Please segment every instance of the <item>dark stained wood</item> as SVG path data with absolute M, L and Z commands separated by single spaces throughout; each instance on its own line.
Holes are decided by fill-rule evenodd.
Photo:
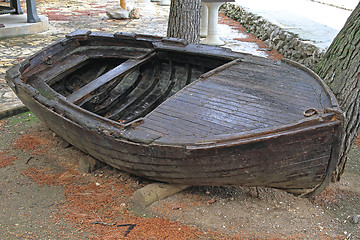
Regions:
M 137 104 L 132 104 L 128 106 L 120 112 L 117 113 L 117 118 L 118 118 L 126 122 L 128 122 L 145 115 L 149 112 L 156 106 L 158 102 L 162 102 L 170 92 L 174 82 L 171 81 L 173 73 L 172 68 L 172 63 L 169 64 L 160 64 L 160 69 L 158 69 L 158 72 L 155 72 L 155 78 L 157 81 L 155 86 L 147 94 L 143 94 L 134 102 Z
M 89 58 L 88 56 L 80 55 L 71 55 L 67 57 L 66 57 L 56 64 L 51 64 L 48 68 L 37 74 L 38 77 L 43 79 L 48 85 L 52 85 L 65 76 L 82 67 L 86 62 Z
M 117 85 L 109 94 L 108 98 L 104 99 L 100 104 L 94 106 L 90 109 L 89 110 L 93 112 L 103 116 L 115 106 L 118 102 L 127 97 L 129 93 L 133 91 L 138 85 L 142 79 L 142 75 L 138 69 L 132 72 L 128 75 L 123 77 L 125 78 L 121 81 L 121 84 Z
M 124 110 L 125 112 L 127 108 L 132 106 L 136 104 L 140 101 L 141 101 L 143 97 L 150 93 L 152 91 L 159 81 L 159 79 L 158 66 L 153 63 L 152 63 L 150 68 L 148 68 L 142 73 L 140 82 L 133 91 L 131 91 L 121 103 L 119 102 L 115 107 L 105 114 L 105 117 L 115 120 L 121 120 L 120 118 Z
M 85 97 L 89 94 L 103 85 L 130 72 L 137 67 L 145 63 L 151 59 L 154 55 L 153 53 L 145 58 L 140 60 L 136 60 L 130 59 L 103 75 L 102 75 L 93 81 L 82 87 L 82 88 L 68 96 L 67 95 L 67 100 L 70 102 L 75 103 Z
M 124 59 L 137 59 L 139 60 L 147 56 L 152 52 L 155 50 L 151 49 L 148 49 L 132 47 L 116 46 L 80 46 L 72 51 L 70 54 L 73 55 L 83 55 L 87 56 L 91 58 L 98 58 L 102 59 L 109 58 L 117 58 L 120 56 Z
M 290 61 L 276 61 L 234 52 L 221 48 L 202 45 L 187 45 L 186 42 L 150 36 L 122 33 L 112 34 L 77 31 L 7 71 L 6 79 L 20 99 L 55 132 L 77 148 L 112 166 L 137 175 L 160 181 L 190 185 L 234 185 L 275 187 L 300 195 L 310 196 L 323 190 L 328 184 L 331 172 L 335 169 L 339 155 L 343 116 L 333 95 L 318 77 L 308 69 Z M 303 113 L 312 108 L 313 115 Z

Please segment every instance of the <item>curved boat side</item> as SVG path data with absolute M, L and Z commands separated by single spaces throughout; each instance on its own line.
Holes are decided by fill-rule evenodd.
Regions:
M 96 131 L 80 125 L 67 118 L 67 111 L 61 111 L 58 105 L 46 106 L 42 104 L 24 89 L 25 85 L 20 81 L 16 85 L 18 95 L 40 119 L 46 123 L 60 136 L 81 150 L 113 166 L 137 175 L 157 180 L 192 185 L 219 185 L 238 184 L 248 186 L 266 186 L 280 188 L 298 194 L 315 194 L 328 184 L 329 175 L 336 161 L 338 152 L 336 148 L 339 136 L 329 137 L 328 132 L 338 132 L 337 128 L 341 126 L 340 121 L 325 123 L 321 126 L 315 126 L 286 133 L 276 135 L 261 136 L 225 143 L 220 141 L 217 145 L 209 144 L 191 147 L 179 146 L 169 146 L 130 142 L 123 139 L 114 139 L 105 128 L 101 131 Z M 296 168 L 296 174 L 294 170 L 295 158 L 300 156 L 290 156 L 292 149 L 300 147 L 306 136 L 310 144 L 303 145 L 312 157 L 311 151 L 315 151 L 320 146 L 328 146 L 326 151 L 331 151 L 331 156 L 324 153 L 324 160 L 314 158 L 313 162 L 305 160 L 303 173 Z M 273 154 L 279 156 L 279 163 L 267 160 L 260 160 L 274 150 Z M 323 173 L 319 175 L 313 174 L 313 168 L 308 168 L 313 165 L 319 165 L 318 169 L 322 169 Z M 232 169 L 220 169 L 226 162 Z M 199 173 L 199 167 L 205 172 L 201 180 Z M 302 141 L 294 141 L 289 145 L 289 139 L 294 139 L 294 137 Z M 285 173 L 292 169 L 292 173 L 282 174 L 281 165 Z M 194 170 L 196 178 L 190 177 Z M 317 184 L 313 185 L 315 177 Z M 274 142 L 274 138 L 280 140 Z M 278 170 L 274 175 L 274 169 Z M 282 144 L 285 147 L 279 148 Z M 289 179 L 291 175 L 293 180 Z
M 323 113 L 297 122 L 279 127 L 250 131 L 245 134 L 241 133 L 219 135 L 210 140 L 175 143 L 163 142 L 159 140 L 162 136 L 158 132 L 150 130 L 137 131 L 138 127 L 145 120 L 141 118 L 126 124 L 109 119 L 90 112 L 72 103 L 45 84 L 39 90 L 29 85 L 27 81 L 37 81 L 36 77 L 22 79 L 24 70 L 31 61 L 39 61 L 50 52 L 46 50 L 7 71 L 6 80 L 17 95 L 33 112 L 60 136 L 79 149 L 115 167 L 137 175 L 161 181 L 192 185 L 225 185 L 266 186 L 284 189 L 295 194 L 309 196 L 319 193 L 329 182 L 330 175 L 335 169 L 339 154 L 343 119 L 343 115 L 332 93 L 319 77 L 310 70 L 292 62 L 287 62 L 314 76 L 323 87 L 328 96 L 331 100 L 332 106 Z M 205 46 L 188 45 L 174 41 L 176 45 L 166 45 L 167 38 L 163 44 L 158 37 L 154 43 L 149 37 L 117 34 L 116 36 L 130 42 L 136 40 L 143 41 L 146 46 L 154 46 L 158 50 L 174 51 L 178 54 L 196 49 L 200 52 L 204 51 Z M 75 34 L 70 34 L 63 44 L 73 49 L 80 44 L 77 40 L 72 43 L 73 38 L 87 40 L 90 35 L 87 31 Z M 230 60 L 244 55 L 230 52 L 226 52 L 222 57 Z M 112 41 L 113 35 L 108 35 L 107 40 Z M 211 76 L 214 72 L 202 76 L 204 78 Z M 25 75 L 30 76 L 32 72 L 25 72 Z M 104 36 L 93 34 L 95 38 Z M 216 56 L 222 55 L 219 50 Z M 217 71 L 222 72 L 221 66 Z M 49 58 L 55 62 L 56 58 Z

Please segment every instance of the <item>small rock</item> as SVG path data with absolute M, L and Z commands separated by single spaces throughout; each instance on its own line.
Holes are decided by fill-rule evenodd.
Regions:
M 359 222 L 359 215 L 355 214 L 351 217 L 351 222 L 355 224 L 358 224 Z
M 78 170 L 83 173 L 90 173 L 94 171 L 99 164 L 98 163 L 95 159 L 89 156 L 85 156 L 79 159 L 79 165 Z
M 58 142 L 59 146 L 60 147 L 64 149 L 67 148 L 71 147 L 71 144 L 66 141 L 62 139 L 61 138 Z
M 126 10 L 120 7 L 113 7 L 115 8 L 108 9 L 106 12 L 107 16 L 112 19 L 125 19 L 129 18 L 129 12 Z
M 133 8 L 129 13 L 129 17 L 132 19 L 139 19 L 141 15 L 140 16 L 140 12 L 139 8 Z
M 175 205 L 177 206 L 173 206 L 172 209 L 173 210 L 180 210 L 181 208 L 181 206 L 179 205 Z

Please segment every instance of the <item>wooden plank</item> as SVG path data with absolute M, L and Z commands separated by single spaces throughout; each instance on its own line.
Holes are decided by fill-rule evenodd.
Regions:
M 191 97 L 194 101 L 200 101 L 205 103 L 210 106 L 213 105 L 221 106 L 224 109 L 235 111 L 234 114 L 245 118 L 254 119 L 256 116 L 260 122 L 267 120 L 271 122 L 283 123 L 283 124 L 296 121 L 303 119 L 303 111 L 309 108 L 305 106 L 297 107 L 290 105 L 285 101 L 271 101 L 271 99 L 261 98 L 254 100 L 243 97 L 240 94 L 236 95 L 231 93 L 233 92 L 225 91 L 228 89 L 222 88 L 222 94 L 218 94 L 218 98 L 214 97 L 210 99 L 193 94 L 191 88 L 188 92 L 192 93 Z M 199 92 L 203 91 L 203 89 L 195 89 Z
M 135 104 L 130 105 L 125 109 L 118 113 L 118 118 L 120 118 L 126 122 L 129 122 L 137 118 L 144 116 L 152 110 L 166 98 L 170 92 L 174 84 L 174 69 L 171 61 L 170 64 L 164 63 L 160 63 L 159 73 L 155 73 L 159 79 L 155 86 L 149 93 L 145 95 L 141 95 L 139 99 L 137 100 Z
M 59 61 L 66 53 L 70 52 L 78 47 L 79 43 L 75 41 L 67 40 L 62 40 L 61 42 L 49 46 L 44 49 L 29 59 L 28 59 L 26 64 L 23 64 L 20 70 L 22 73 L 22 79 L 26 80 L 29 76 L 47 69 L 50 67 L 49 63 L 55 63 Z
M 100 103 L 94 106 L 92 110 L 95 113 L 103 116 L 104 115 L 115 105 L 120 101 L 125 98 L 128 94 L 136 88 L 140 82 L 142 78 L 142 74 L 140 73 L 140 69 L 135 69 L 134 71 L 124 77 L 120 83 L 109 93 L 109 96 Z
M 151 54 L 145 58 L 140 60 L 136 60 L 130 59 L 104 74 L 93 81 L 87 84 L 81 88 L 77 91 L 66 97 L 69 102 L 76 103 L 103 85 L 117 78 L 119 78 L 135 69 L 136 68 L 147 62 L 155 56 L 155 52 Z
M 241 173 L 248 172 L 250 176 L 252 171 L 263 174 L 270 175 L 277 169 L 279 169 L 278 173 L 285 172 L 288 174 L 292 174 L 297 172 L 297 170 L 306 169 L 312 166 L 320 164 L 327 164 L 330 156 L 329 153 L 331 146 L 331 142 L 318 145 L 305 145 L 300 141 L 292 142 L 292 146 L 287 144 L 283 145 L 281 144 L 277 151 L 270 153 L 266 152 L 269 148 L 263 144 L 263 148 L 257 149 L 259 150 L 251 149 L 247 150 L 246 147 L 239 155 L 235 155 L 231 158 L 228 156 L 216 156 L 216 152 L 211 156 L 204 158 L 187 158 L 177 160 L 173 163 L 185 169 L 183 171 L 190 173 L 189 178 L 196 178 L 201 176 L 197 174 L 191 174 L 190 172 L 202 172 L 204 177 L 208 177 L 212 175 L 226 173 L 227 176 L 237 176 L 236 172 Z M 303 152 L 296 151 L 300 145 L 304 148 Z M 312 152 L 317 150 L 318 147 L 323 149 L 315 154 Z M 145 164 L 146 161 L 139 160 L 141 164 Z M 141 167 L 141 170 L 145 170 L 145 166 Z M 170 170 L 170 164 L 167 170 Z M 163 159 L 158 159 L 162 162 Z M 263 156 L 260 159 L 259 156 Z M 257 178 L 261 178 L 259 175 Z
M 286 80 L 290 81 L 294 81 L 294 85 L 287 85 L 287 83 L 278 82 L 273 78 L 268 78 L 262 75 L 254 76 L 249 75 L 244 73 L 237 73 L 233 75 L 229 73 L 222 73 L 211 79 L 211 80 L 224 82 L 224 84 L 229 85 L 236 87 L 252 89 L 252 90 L 276 95 L 284 98 L 293 99 L 295 96 L 298 100 L 305 101 L 313 101 L 317 96 L 316 91 L 314 94 L 314 89 L 310 85 L 303 89 L 298 88 L 295 85 L 296 80 L 288 79 Z M 276 77 L 280 78 L 283 76 L 278 76 Z M 261 79 L 261 81 L 255 80 L 257 79 Z
M 282 122 L 272 119 L 268 119 L 264 116 L 257 116 L 254 114 L 245 112 L 241 112 L 240 109 L 234 108 L 229 107 L 226 103 L 219 103 L 218 105 L 212 101 L 210 102 L 205 100 L 201 98 L 197 98 L 194 96 L 180 96 L 172 101 L 167 102 L 167 105 L 171 105 L 174 107 L 180 108 L 187 112 L 190 114 L 200 115 L 206 118 L 212 119 L 220 125 L 227 126 L 237 130 L 244 128 L 248 130 L 256 128 L 261 128 L 284 124 Z M 199 101 L 199 105 L 204 104 L 198 108 L 194 108 L 194 102 Z M 254 112 L 257 110 L 255 109 L 249 112 Z
M 118 46 L 106 46 L 102 45 L 100 46 L 81 46 L 77 48 L 72 52 L 69 54 L 79 54 L 88 56 L 91 58 L 112 58 L 133 59 L 137 59 L 139 60 L 143 58 L 154 51 L 153 49 L 145 48 L 130 47 Z
M 208 136 L 214 134 L 219 134 L 222 132 L 214 129 L 215 128 L 210 128 L 203 125 L 194 123 L 183 119 L 181 119 L 171 116 L 164 114 L 159 113 L 155 114 L 152 114 L 151 118 L 146 118 L 144 125 L 146 128 L 146 126 L 150 128 L 153 122 L 158 122 L 157 125 L 168 129 L 168 135 L 172 135 L 170 134 L 178 129 L 180 129 L 180 135 L 187 136 L 191 136 L 196 135 L 200 137 L 206 135 Z
M 290 67 L 286 64 L 280 64 L 281 68 L 275 71 L 271 68 L 263 69 L 259 68 L 255 68 L 252 65 L 244 63 L 240 63 L 229 70 L 223 72 L 218 75 L 226 76 L 226 79 L 241 79 L 240 83 L 241 82 L 245 82 L 248 84 L 255 84 L 265 86 L 272 88 L 275 86 L 279 89 L 283 89 L 285 93 L 289 93 L 296 94 L 300 96 L 301 93 L 306 94 L 306 98 L 319 96 L 323 90 L 322 86 L 308 73 L 296 68 Z M 309 94 L 309 91 L 315 92 L 313 94 Z M 272 72 L 272 74 L 268 73 Z M 330 101 L 329 99 L 326 101 Z
M 274 125 L 288 123 L 288 119 L 284 120 L 289 116 L 285 110 L 280 113 L 273 112 L 271 107 L 267 108 L 263 106 L 259 107 L 252 105 L 248 105 L 246 101 L 242 105 L 240 100 L 234 99 L 228 100 L 227 98 L 224 102 L 223 98 L 208 97 L 201 95 L 191 94 L 193 95 L 188 95 L 180 96 L 176 99 L 189 103 L 193 101 L 197 101 L 202 104 L 202 108 L 207 108 L 214 111 L 214 113 L 219 112 L 223 112 L 235 116 L 242 118 L 245 122 L 248 120 L 253 123 L 266 123 Z M 301 119 L 304 116 L 300 115 L 296 115 L 296 116 L 292 118 L 292 121 Z
M 213 128 L 218 128 L 224 134 L 227 132 L 234 132 L 234 130 L 241 132 L 246 131 L 252 128 L 258 128 L 262 126 L 257 123 L 254 123 L 254 121 L 248 121 L 245 119 L 240 119 L 241 121 L 236 121 L 239 119 L 235 119 L 231 117 L 228 120 L 228 114 L 223 112 L 217 113 L 205 108 L 195 106 L 193 102 L 178 102 L 170 101 L 160 109 L 156 110 L 168 114 L 172 114 L 180 119 L 187 118 L 197 124 L 213 125 Z
M 282 85 L 289 85 L 295 88 L 303 88 L 305 83 L 307 85 L 312 82 L 317 82 L 308 75 L 304 75 L 302 71 L 295 71 L 298 69 L 291 69 L 294 71 L 284 71 L 286 66 L 285 64 L 282 64 L 276 68 L 272 67 L 263 67 L 265 66 L 260 67 L 249 64 L 245 62 L 242 62 L 219 74 L 224 75 L 235 76 L 236 79 L 237 75 L 244 76 L 251 76 L 253 81 L 257 83 L 261 82 L 263 84 L 271 83 L 269 84 L 277 83 L 278 88 Z
M 139 102 L 145 96 L 154 89 L 154 88 L 157 84 L 159 80 L 159 76 L 155 76 L 158 75 L 158 68 L 159 66 L 154 63 L 152 63 L 151 67 L 146 68 L 141 74 L 141 78 L 139 83 L 134 90 L 129 93 L 124 99 L 107 112 L 105 116 L 106 117 L 113 120 L 119 120 L 122 115 L 122 112 L 128 108 Z
M 296 95 L 286 94 L 286 95 L 281 92 L 274 90 L 269 90 L 265 88 L 253 86 L 249 83 L 250 84 L 242 83 L 238 83 L 235 85 L 224 83 L 224 82 L 211 79 L 207 79 L 207 80 L 196 85 L 192 88 L 198 89 L 204 91 L 210 91 L 207 89 L 216 88 L 224 92 L 223 96 L 232 96 L 237 97 L 245 94 L 249 99 L 249 101 L 256 101 L 260 104 L 263 102 L 264 105 L 269 104 L 276 106 L 281 109 L 282 107 L 285 111 L 289 111 L 295 113 L 299 113 L 299 108 L 301 112 L 309 108 L 315 107 L 320 109 L 324 108 L 319 103 L 316 98 L 311 100 L 301 101 Z
M 154 183 L 147 185 L 144 187 L 135 191 L 131 199 L 135 204 L 140 206 L 142 207 L 146 207 L 150 205 L 155 202 L 173 195 L 189 187 L 190 186 L 184 185 L 171 184 L 161 183 Z
M 80 55 L 70 55 L 63 58 L 56 63 L 54 63 L 45 70 L 37 74 L 38 77 L 44 80 L 47 84 L 51 86 L 52 85 L 63 77 L 75 71 L 80 68 L 86 64 L 86 62 L 89 58 L 88 56 Z
M 128 139 L 132 142 L 141 143 L 150 144 L 157 139 L 161 138 L 162 134 L 157 131 L 155 131 L 143 128 L 134 128 L 130 130 L 132 131 L 124 131 L 121 136 L 126 139 Z
M 175 69 L 171 70 L 174 72 L 174 78 L 173 82 L 175 83 L 171 91 L 171 95 L 175 94 L 177 92 L 183 88 L 189 83 L 191 82 L 191 68 L 189 64 L 182 65 L 178 64 L 174 64 L 173 68 Z
M 254 97 L 254 96 L 240 90 L 235 92 L 224 88 L 220 90 L 222 94 L 219 94 L 216 100 L 217 101 L 225 102 L 230 105 L 241 106 L 241 107 L 248 106 L 254 109 L 257 109 L 262 112 L 267 111 L 278 114 L 282 114 L 286 113 L 286 114 L 291 116 L 295 119 L 298 119 L 300 117 L 299 114 L 295 114 L 293 108 L 284 102 L 279 103 L 275 102 L 265 101 L 262 99 Z M 213 93 L 213 91 L 202 88 L 198 88 L 198 86 L 193 86 L 197 93 L 201 93 L 205 95 L 208 94 Z M 192 88 L 186 89 L 190 94 L 195 92 Z M 301 116 L 302 118 L 302 113 Z
M 176 128 L 174 124 L 168 123 L 170 122 L 166 119 L 153 118 L 151 119 L 146 119 L 147 124 L 141 127 L 147 127 L 147 128 L 155 130 L 160 131 L 165 134 L 168 135 L 176 136 L 177 137 L 192 136 L 193 132 L 188 129 L 184 128 L 181 126 L 176 126 Z
M 314 161 L 318 162 L 318 156 L 324 155 L 328 154 L 328 150 L 331 146 L 331 139 L 328 139 L 326 142 L 318 144 L 313 143 L 311 138 L 309 138 L 304 142 L 302 140 L 293 141 L 289 143 L 286 142 L 269 148 L 266 144 L 261 144 L 260 147 L 252 148 L 246 148 L 242 147 L 240 152 L 235 155 L 228 156 L 232 152 L 227 152 L 227 155 L 217 155 L 215 151 L 211 156 L 191 158 L 173 159 L 170 162 L 168 158 L 157 158 L 150 162 L 151 156 L 137 155 L 135 160 L 130 160 L 138 165 L 139 169 L 146 170 L 146 165 L 158 165 L 169 166 L 168 170 L 170 171 L 171 165 L 181 166 L 183 168 L 188 168 L 194 171 L 219 172 L 240 169 L 248 169 L 253 168 L 264 169 L 259 172 L 270 173 L 279 166 L 289 166 L 290 169 L 294 169 L 292 164 L 300 164 L 308 167 L 314 159 Z M 304 150 L 300 152 L 298 151 L 294 151 L 294 149 L 299 149 L 300 145 Z M 121 155 L 121 159 L 126 159 L 125 155 Z M 117 153 L 123 150 L 121 149 L 116 149 Z M 260 160 L 257 156 L 263 156 Z M 107 154 L 106 151 L 100 154 Z M 306 151 L 306 155 L 302 153 Z M 270 148 L 271 152 L 268 151 Z
M 326 167 L 329 160 L 329 154 L 321 157 L 314 159 L 309 166 L 303 166 L 300 164 L 290 167 L 280 168 L 279 165 L 275 164 L 280 169 L 272 169 L 272 171 L 268 171 L 260 165 L 256 165 L 245 167 L 236 168 L 234 164 L 232 167 L 235 167 L 229 170 L 218 170 L 218 167 L 226 164 L 213 165 L 209 164 L 202 167 L 188 167 L 188 173 L 186 177 L 187 181 L 198 182 L 206 181 L 209 185 L 212 182 L 216 184 L 220 184 L 218 181 L 225 181 L 222 183 L 232 184 L 236 184 L 236 182 L 246 184 L 253 184 L 260 181 L 267 184 L 274 183 L 286 182 L 288 183 L 294 181 L 297 177 L 302 176 L 319 174 L 320 175 L 324 175 L 326 171 Z M 157 175 L 167 176 L 176 179 L 176 171 L 174 175 L 167 174 L 167 171 L 157 171 Z M 177 178 L 185 178 L 180 173 Z M 215 170 L 217 171 L 204 171 L 204 169 Z M 147 171 L 143 169 L 138 169 L 142 171 Z M 217 178 L 217 182 L 213 179 Z M 295 171 L 297 172 L 291 172 L 291 170 Z
M 219 114 L 205 113 L 198 108 L 194 111 L 189 111 L 189 109 L 196 107 L 191 103 L 183 103 L 181 104 L 170 104 L 162 105 L 161 109 L 157 109 L 156 112 L 160 112 L 166 114 L 174 116 L 180 119 L 188 119 L 189 122 L 194 122 L 192 125 L 196 127 L 197 125 L 201 126 L 202 125 L 211 125 L 220 131 L 218 134 L 223 134 L 232 133 L 235 131 L 238 133 L 244 132 L 254 128 L 258 128 L 260 127 L 257 123 L 256 125 L 249 123 L 250 124 L 243 123 L 245 122 L 237 121 L 237 122 L 232 119 L 227 119 L 224 115 L 226 114 Z M 183 120 L 179 121 L 178 125 L 184 124 Z M 147 118 L 151 119 L 154 114 L 150 114 Z M 174 108 L 177 112 L 172 111 Z M 213 136 L 216 136 L 215 131 Z
M 203 118 L 202 118 L 200 122 L 199 120 L 190 116 L 183 114 L 179 115 L 179 113 L 178 109 L 174 108 L 165 108 L 157 110 L 151 113 L 151 115 L 146 118 L 154 118 L 152 117 L 159 115 L 164 117 L 162 118 L 170 119 L 168 120 L 173 119 L 173 121 L 177 123 L 176 125 L 182 125 L 180 124 L 189 125 L 193 127 L 195 126 L 199 129 L 205 131 L 209 131 L 215 135 L 220 134 L 233 130 L 232 128 L 221 126 L 213 122 Z

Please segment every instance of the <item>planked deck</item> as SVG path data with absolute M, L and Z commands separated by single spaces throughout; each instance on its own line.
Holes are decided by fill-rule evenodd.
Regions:
M 331 107 L 331 100 L 324 91 L 319 82 L 311 75 L 299 69 L 295 69 L 284 62 L 274 62 L 270 64 L 257 64 L 255 69 L 253 62 L 240 62 L 214 75 L 199 80 L 188 86 L 166 101 L 145 117 L 144 123 L 128 133 L 146 136 L 143 132 L 157 132 L 161 137 L 154 142 L 159 143 L 166 143 L 171 144 L 210 141 L 220 135 L 225 135 L 237 133 L 242 134 L 257 130 L 262 130 L 279 127 L 295 123 L 304 119 L 304 112 L 308 109 L 315 109 L 320 112 Z

